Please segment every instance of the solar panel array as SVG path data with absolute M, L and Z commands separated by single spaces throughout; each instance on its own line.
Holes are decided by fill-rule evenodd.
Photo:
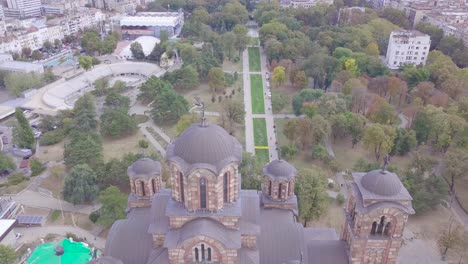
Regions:
M 15 217 L 18 221 L 18 224 L 21 225 L 42 225 L 44 217 L 43 216 L 33 215 L 19 215 Z

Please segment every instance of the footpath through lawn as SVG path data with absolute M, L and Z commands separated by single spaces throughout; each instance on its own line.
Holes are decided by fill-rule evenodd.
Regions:
M 265 112 L 264 100 L 263 87 L 262 76 L 259 74 L 250 74 L 251 91 L 252 105 L 252 113 L 255 114 L 264 114 Z
M 263 163 L 267 163 L 269 160 L 268 139 L 266 127 L 266 120 L 263 118 L 253 118 L 254 136 L 255 149 L 255 153 L 258 159 Z

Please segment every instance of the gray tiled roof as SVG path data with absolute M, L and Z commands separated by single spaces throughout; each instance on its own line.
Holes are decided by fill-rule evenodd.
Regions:
M 149 208 L 136 208 L 131 210 L 126 219 L 117 221 L 113 224 L 108 236 L 104 253 L 105 256 L 111 256 L 118 259 L 127 264 L 130 263 L 146 263 L 147 259 L 152 248 L 152 236 L 147 233 L 148 226 L 150 218 L 150 212 Z
M 168 201 L 171 200 L 171 195 L 170 190 L 164 189 L 153 197 L 150 216 L 151 220 L 149 225 L 148 232 L 150 234 L 154 233 L 159 234 L 165 234 L 169 228 L 169 219 L 166 215 L 165 212 Z
M 308 257 L 308 264 L 348 264 L 348 257 L 346 252 L 346 248 L 344 242 L 340 240 L 310 240 L 307 245 Z
M 334 228 L 304 228 L 304 236 L 306 241 L 317 240 L 338 240 L 339 238 Z
M 169 264 L 168 254 L 168 250 L 165 248 L 159 247 L 157 248 L 152 250 L 148 258 L 148 261 L 145 263 L 148 264 Z
M 377 169 L 369 172 L 364 175 L 361 179 L 361 185 L 367 190 L 378 195 L 385 196 L 391 196 L 399 193 L 403 186 L 400 180 L 396 174 L 391 172 L 382 170 L 381 169 Z
M 218 241 L 223 244 L 226 248 L 233 249 L 237 249 L 241 248 L 241 236 L 240 231 L 226 228 L 220 223 L 212 219 L 208 218 L 199 218 L 189 222 L 185 224 L 179 229 L 173 229 L 169 230 L 166 236 L 164 243 L 164 247 L 172 248 L 176 247 L 188 239 L 198 235 L 203 236 L 209 237 Z
M 281 179 L 288 180 L 296 176 L 297 175 L 297 171 L 295 167 L 286 161 L 284 160 L 274 160 L 269 163 L 265 165 L 263 169 L 264 175 L 271 177 L 269 178 L 277 179 Z
M 217 173 L 226 165 L 233 162 L 240 163 L 242 159 L 242 146 L 236 139 L 227 133 L 224 129 L 217 125 L 213 124 L 202 125 L 198 124 L 193 124 L 183 131 L 181 135 L 172 142 L 167 148 L 166 155 L 166 159 L 177 163 L 181 168 L 185 175 L 194 168 L 203 168 L 211 170 Z
M 240 229 L 242 234 L 246 234 L 259 235 L 260 233 L 260 228 L 259 224 L 260 216 L 260 208 L 259 195 L 256 190 L 241 190 L 240 197 L 242 205 L 242 216 L 240 219 Z
M 401 181 L 398 178 L 398 183 L 400 186 L 399 192 L 391 195 L 382 195 L 369 190 L 365 187 L 362 184 L 362 178 L 367 174 L 365 173 L 353 172 L 352 174 L 354 181 L 358 188 L 364 200 L 375 200 L 398 201 L 411 201 L 412 199 L 411 195 L 409 193 L 406 188 L 402 185 Z M 397 184 L 394 180 L 394 177 L 392 181 L 391 185 L 392 184 L 396 185 Z M 384 187 L 378 187 L 381 188 L 386 188 Z
M 259 254 L 258 250 L 253 250 L 245 248 L 243 248 L 238 251 L 239 261 L 239 263 L 246 264 L 258 264 L 259 262 Z
M 161 175 L 161 164 L 157 161 L 147 158 L 141 158 L 135 162 L 128 168 L 127 172 L 129 176 L 134 178 L 139 177 L 150 177 L 156 175 Z
M 260 263 L 265 264 L 281 264 L 293 260 L 301 260 L 301 251 L 304 258 L 306 253 L 307 254 L 302 232 L 303 232 L 303 227 L 295 221 L 292 211 L 279 209 L 261 209 L 261 234 L 258 240 L 258 247 L 260 254 Z

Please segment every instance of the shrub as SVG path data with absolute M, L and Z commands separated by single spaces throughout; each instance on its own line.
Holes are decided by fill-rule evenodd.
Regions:
M 17 172 L 19 173 L 14 173 L 9 176 L 8 179 L 7 184 L 8 186 L 17 185 L 22 182 L 29 179 L 29 178 L 27 177 L 22 173 Z
M 39 160 L 35 159 L 31 159 L 30 163 L 31 171 L 31 176 L 36 176 L 42 173 L 45 169 L 45 168 Z
M 212 95 L 211 101 L 213 102 L 211 103 L 215 103 L 216 102 L 216 98 L 215 95 Z
M 328 188 L 331 189 L 333 189 L 335 184 L 333 183 L 335 182 L 329 182 L 328 184 Z
M 67 232 L 65 236 L 68 238 L 74 239 L 72 240 L 76 242 L 82 242 L 86 240 L 84 238 L 80 238 L 76 235 L 72 233 L 68 232 Z
M 43 146 L 52 145 L 61 142 L 66 136 L 65 130 L 63 129 L 55 129 L 57 130 L 50 131 L 43 134 L 40 140 L 40 145 Z
M 222 96 L 220 94 L 218 97 L 218 102 L 221 102 L 222 100 Z
M 345 198 L 343 194 L 341 193 L 339 193 L 336 198 L 337 203 L 340 205 L 341 205 L 345 202 Z
M 287 160 L 293 159 L 294 157 L 297 153 L 297 149 L 295 145 L 290 145 L 286 146 L 282 146 L 280 147 L 280 151 L 282 158 L 286 159 Z
M 93 211 L 89 216 L 90 221 L 92 221 L 94 223 L 98 222 L 97 221 L 100 216 L 100 214 L 98 210 L 97 211 Z
M 316 145 L 312 150 L 312 159 L 320 160 L 324 160 L 327 156 L 328 158 L 328 153 L 324 146 L 322 145 Z
M 333 173 L 340 171 L 340 167 L 338 163 L 334 158 L 327 156 L 324 160 L 325 163 Z

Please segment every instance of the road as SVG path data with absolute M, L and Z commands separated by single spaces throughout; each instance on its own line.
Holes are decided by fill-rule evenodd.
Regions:
M 105 239 L 100 238 L 95 236 L 90 232 L 86 230 L 76 227 L 71 226 L 51 225 L 52 226 L 34 227 L 16 227 L 15 230 L 16 233 L 21 233 L 22 237 L 17 241 L 20 243 L 27 243 L 36 242 L 41 239 L 46 237 L 49 234 L 56 234 L 60 236 L 64 236 L 68 233 L 72 233 L 81 238 L 86 238 L 85 243 L 91 244 L 101 250 L 105 248 Z

